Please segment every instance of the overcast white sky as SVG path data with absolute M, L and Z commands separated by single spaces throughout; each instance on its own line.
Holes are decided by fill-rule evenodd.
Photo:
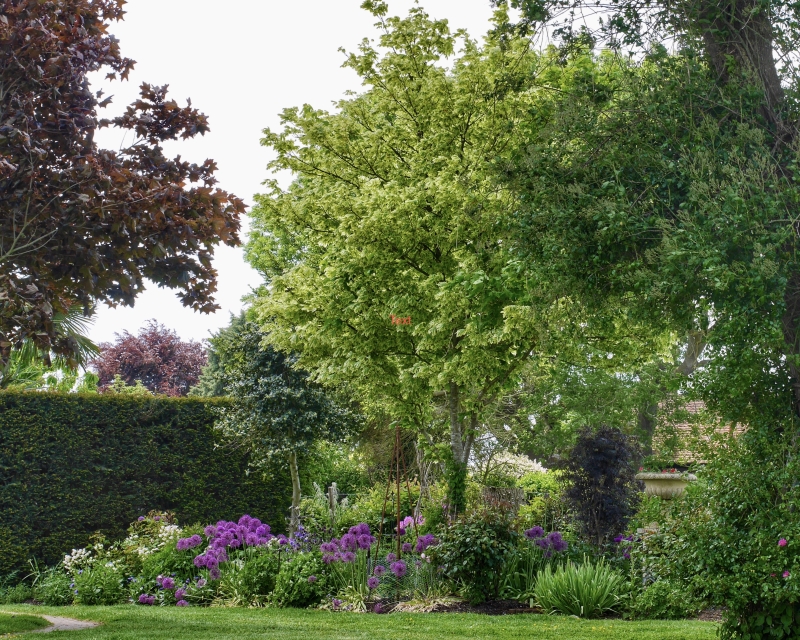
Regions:
M 101 85 L 116 98 L 107 113 L 113 116 L 136 97 L 140 83 L 170 84 L 170 94 L 181 103 L 190 96 L 194 105 L 209 116 L 211 132 L 204 137 L 166 147 L 168 151 L 198 163 L 209 157 L 218 161 L 220 186 L 251 203 L 267 173 L 268 151 L 259 145 L 263 127 L 279 128 L 278 114 L 283 108 L 306 103 L 326 109 L 347 90 L 358 90 L 360 85 L 354 72 L 340 68 L 343 58 L 339 46 L 352 52 L 363 37 L 377 37 L 373 16 L 360 9 L 361 0 L 213 0 L 128 0 L 126 20 L 110 30 L 120 39 L 123 54 L 138 61 L 129 82 Z M 229 315 L 242 309 L 241 298 L 260 282 L 256 273 L 244 262 L 241 249 L 217 248 L 215 265 L 219 272 L 218 302 L 223 309 L 212 315 L 199 314 L 183 308 L 172 291 L 151 286 L 131 308 L 100 308 L 91 336 L 97 342 L 109 341 L 124 330 L 134 333 L 151 317 L 177 332 L 185 339 L 204 339 L 210 332 L 228 323 Z M 435 18 L 448 18 L 452 29 L 466 28 L 472 37 L 480 38 L 488 28 L 491 11 L 489 0 L 422 0 L 420 4 Z M 413 4 L 413 0 L 389 0 L 392 15 L 404 15 Z M 106 132 L 97 140 L 107 147 L 118 147 L 119 136 Z

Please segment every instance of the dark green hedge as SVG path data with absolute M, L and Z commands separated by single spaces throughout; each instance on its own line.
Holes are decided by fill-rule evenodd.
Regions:
M 152 509 L 175 511 L 180 523 L 209 523 L 250 514 L 270 523 L 275 531 L 282 530 L 289 503 L 291 482 L 286 471 L 279 470 L 274 474 L 248 473 L 248 454 L 225 444 L 213 427 L 214 409 L 227 401 L 221 399 L 169 398 L 86 394 L 0 393 L 0 574 L 25 566 L 30 557 L 49 564 L 59 561 L 71 548 L 85 546 L 91 533 L 99 531 L 111 538 L 122 537 L 130 521 Z

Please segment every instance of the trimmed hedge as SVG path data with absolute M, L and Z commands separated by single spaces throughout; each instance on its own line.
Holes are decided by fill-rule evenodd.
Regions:
M 130 521 L 153 509 L 174 511 L 180 523 L 190 524 L 237 518 L 247 512 L 281 530 L 289 508 L 290 478 L 282 469 L 269 476 L 248 472 L 247 452 L 228 446 L 213 426 L 215 409 L 229 402 L 223 399 L 176 398 L 108 395 L 2 392 L 0 396 L 0 574 L 24 567 L 30 557 L 51 565 L 61 560 L 72 548 L 85 546 L 91 534 L 98 531 L 113 539 L 123 537 Z

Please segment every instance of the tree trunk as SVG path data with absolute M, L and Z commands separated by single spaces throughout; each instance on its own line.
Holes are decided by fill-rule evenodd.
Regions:
M 299 511 L 301 492 L 299 473 L 297 461 L 297 456 L 295 451 L 289 452 L 289 462 L 292 485 L 292 501 L 289 528 L 289 537 L 293 538 L 299 526 Z

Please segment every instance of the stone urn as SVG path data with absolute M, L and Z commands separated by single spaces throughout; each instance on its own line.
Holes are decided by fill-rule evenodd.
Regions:
M 641 472 L 636 474 L 635 478 L 644 482 L 645 486 L 645 494 L 652 496 L 657 496 L 666 500 L 680 496 L 684 491 L 690 482 L 696 481 L 697 477 L 693 474 L 677 472 Z

